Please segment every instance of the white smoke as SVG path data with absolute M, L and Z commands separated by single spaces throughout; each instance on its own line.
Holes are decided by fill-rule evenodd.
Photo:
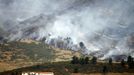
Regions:
M 134 25 L 133 27 L 134 21 L 133 22 L 134 17 L 134 13 L 133 15 L 134 9 L 134 1 L 132 0 L 70 0 L 39 0 L 10 0 L 0 0 L 0 26 L 4 31 L 9 33 L 8 39 L 13 40 L 25 38 L 36 38 L 36 40 L 39 40 L 45 37 L 49 40 L 55 38 L 62 37 L 62 39 L 69 37 L 71 37 L 73 44 L 75 45 L 82 41 L 85 44 L 86 48 L 86 53 L 90 53 L 98 51 L 103 52 L 102 54 L 104 59 L 109 57 L 115 54 L 116 55 L 129 55 L 133 50 L 128 52 L 128 47 L 126 43 L 129 36 L 129 35 L 133 33 Z M 48 35 L 50 34 L 51 36 Z

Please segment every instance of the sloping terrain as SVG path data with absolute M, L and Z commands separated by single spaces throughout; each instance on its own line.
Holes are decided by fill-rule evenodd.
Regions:
M 8 68 L 10 68 L 7 66 L 11 66 L 11 68 L 9 69 L 12 69 L 22 67 L 33 65 L 46 62 L 52 62 L 67 61 L 71 60 L 71 59 L 74 55 L 79 56 L 80 56 L 82 55 L 78 52 L 73 51 L 69 50 L 62 50 L 58 48 L 54 48 L 46 44 L 32 40 L 27 41 L 25 40 L 26 41 L 22 40 L 24 41 L 20 40 L 22 41 L 10 42 L 2 44 L 1 42 L 0 47 L 0 63 L 4 65 L 5 64 L 6 64 L 5 66 L 6 68 L 2 68 L 5 70 L 9 70 Z M 2 69 L 0 71 L 4 71 Z M 2 67 L 1 65 L 0 67 Z

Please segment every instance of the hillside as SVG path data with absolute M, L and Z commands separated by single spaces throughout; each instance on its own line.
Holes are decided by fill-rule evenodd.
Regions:
M 80 56 L 82 55 L 78 52 L 76 52 L 69 50 L 64 50 L 57 48 L 50 47 L 49 45 L 39 42 L 31 40 L 30 40 L 26 42 L 26 40 L 20 40 L 22 41 L 10 42 L 2 44 L 1 42 L 0 47 L 0 64 L 4 64 L 2 65 L 0 65 L 0 69 L 1 67 L 0 71 L 3 71 L 17 68 L 22 67 L 24 67 L 34 65 L 41 63 L 50 62 L 67 61 L 68 61 L 73 57 L 71 56 L 77 55 L 75 56 Z M 5 65 L 5 68 L 4 68 L 1 66 Z

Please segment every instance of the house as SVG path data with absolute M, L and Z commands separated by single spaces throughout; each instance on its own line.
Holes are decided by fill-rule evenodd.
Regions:
M 52 72 L 22 72 L 22 75 L 54 75 L 54 73 Z

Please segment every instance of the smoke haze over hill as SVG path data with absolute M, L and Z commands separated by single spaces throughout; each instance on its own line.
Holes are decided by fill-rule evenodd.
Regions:
M 33 38 L 37 40 L 42 40 L 45 36 L 46 40 L 44 42 L 50 43 L 50 40 L 54 39 L 55 40 L 59 39 L 63 41 L 64 41 L 65 38 L 70 37 L 73 44 L 72 43 L 67 46 L 73 45 L 77 45 L 80 43 L 78 42 L 83 42 L 86 48 L 83 49 L 87 50 L 84 52 L 89 54 L 95 52 L 95 56 L 101 57 L 102 59 L 107 58 L 109 58 L 109 56 L 118 55 L 133 55 L 134 51 L 134 47 L 133 49 L 134 43 L 134 12 L 134 1 L 132 0 L 33 0 L 0 0 L 0 31 L 1 37 L 4 37 L 12 41 L 15 40 L 27 38 Z

